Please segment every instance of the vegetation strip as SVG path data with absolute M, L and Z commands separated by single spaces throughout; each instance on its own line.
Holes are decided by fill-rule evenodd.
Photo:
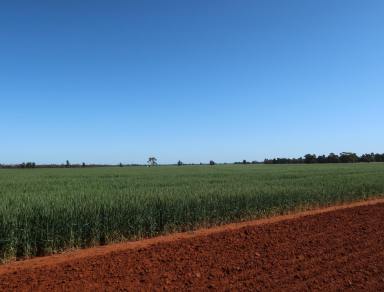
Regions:
M 382 224 L 384 217 L 384 199 L 333 207 L 297 214 L 238 224 L 232 224 L 211 229 L 177 235 L 172 235 L 136 242 L 89 249 L 59 256 L 39 258 L 0 266 L 0 290 L 8 291 L 87 290 L 165 290 L 205 290 L 209 288 L 253 291 L 258 290 L 340 290 L 346 289 L 380 291 L 384 288 L 382 277 L 384 271 L 383 234 Z
M 0 257 L 4 260 L 50 254 L 72 249 L 101 245 L 109 243 L 156 236 L 171 232 L 191 230 L 196 228 L 287 213 L 291 211 L 354 201 L 364 199 L 384 193 L 384 164 L 374 164 L 324 165 L 245 165 L 168 167 L 146 168 L 142 167 L 124 168 L 50 169 L 18 170 L 0 170 L 0 196 L 2 200 L 0 207 Z

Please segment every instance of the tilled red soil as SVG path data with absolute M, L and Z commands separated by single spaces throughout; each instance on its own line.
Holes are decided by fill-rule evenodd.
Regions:
M 93 290 L 111 291 L 120 290 L 136 291 L 141 290 L 246 290 L 250 291 L 265 290 L 362 290 L 384 290 L 384 200 L 377 201 L 350 206 L 281 217 L 254 222 L 235 224 L 214 229 L 153 239 L 132 244 L 124 244 L 75 252 L 61 255 L 18 262 L 0 266 L 0 291 L 35 291 L 70 290 L 74 291 Z

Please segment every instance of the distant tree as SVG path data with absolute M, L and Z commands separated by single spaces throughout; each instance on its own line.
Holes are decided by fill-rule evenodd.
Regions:
M 247 164 L 247 161 L 244 159 L 242 162 L 242 164 Z
M 317 162 L 320 163 L 326 163 L 327 161 L 327 157 L 325 155 L 321 155 L 317 157 Z
M 339 163 L 340 161 L 339 156 L 334 153 L 330 153 L 327 157 L 327 162 L 330 163 Z
M 374 154 L 374 161 L 377 162 L 384 162 L 384 153 L 382 154 L 376 153 L 378 154 Z
M 304 157 L 304 162 L 309 164 L 311 163 L 315 163 L 317 162 L 317 158 L 315 154 L 306 154 Z
M 375 160 L 375 154 L 373 153 L 369 154 L 363 154 L 359 159 L 360 162 L 374 162 Z
M 182 166 L 183 164 L 183 163 L 180 159 L 177 163 L 178 166 Z
M 119 167 L 123 167 L 123 165 L 120 161 L 119 166 Z
M 342 163 L 353 163 L 358 161 L 358 157 L 355 153 L 347 152 L 341 152 L 339 158 Z
M 86 166 L 85 162 L 82 162 L 82 167 L 85 167 Z
M 35 162 L 26 162 L 28 163 L 23 163 L 24 167 L 27 168 L 35 168 L 36 165 Z
M 66 160 L 66 167 L 70 167 L 71 166 L 69 160 Z
M 210 160 L 209 164 L 211 165 L 215 165 L 215 162 L 212 160 Z
M 295 158 L 291 159 L 291 162 L 289 163 L 295 164 L 299 164 L 303 163 L 303 158 L 301 157 L 299 158 Z
M 147 162 L 148 164 L 148 166 L 157 166 L 158 162 L 157 164 L 157 159 L 154 157 L 149 157 Z

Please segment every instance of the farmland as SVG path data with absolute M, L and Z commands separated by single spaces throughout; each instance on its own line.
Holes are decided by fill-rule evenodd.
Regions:
M 293 211 L 364 199 L 384 193 L 384 164 L 378 163 L 369 164 L 279 165 L 227 165 L 205 166 L 164 166 L 149 168 L 144 167 L 55 169 L 0 169 L 0 259 L 4 261 L 19 258 L 50 254 L 73 248 L 81 248 L 109 243 L 154 236 L 166 233 L 195 229 L 202 226 L 209 226 L 285 213 Z
M 370 291 L 383 291 L 384 257 L 384 231 L 382 224 L 384 217 L 384 198 L 364 201 L 252 221 L 242 222 L 189 232 L 172 234 L 143 240 L 73 251 L 50 257 L 43 257 L 0 265 L 0 291 L 7 291 L 192 291 Z

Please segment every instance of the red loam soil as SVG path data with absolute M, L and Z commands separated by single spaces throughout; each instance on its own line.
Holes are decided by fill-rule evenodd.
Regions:
M 191 291 L 202 290 L 286 291 L 299 290 L 347 290 L 384 291 L 384 198 L 364 202 L 260 220 L 183 233 L 135 242 L 114 245 L 70 252 L 58 255 L 11 263 L 0 266 L 0 291 L 108 291 L 187 290 Z

